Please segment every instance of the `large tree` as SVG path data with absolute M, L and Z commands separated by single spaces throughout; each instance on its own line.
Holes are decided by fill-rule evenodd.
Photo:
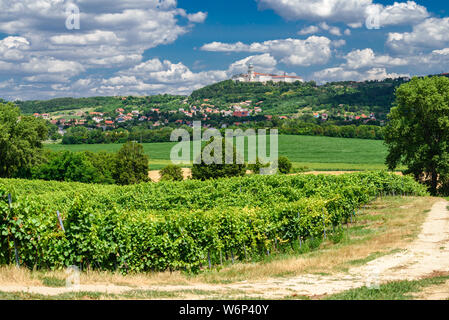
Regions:
M 42 141 L 46 139 L 47 135 L 47 127 L 44 121 L 31 116 L 25 116 L 21 115 L 19 109 L 11 103 L 4 104 L 0 102 L 0 177 L 13 177 L 19 174 L 21 175 L 30 170 L 33 165 L 40 161 L 42 149 Z
M 220 139 L 216 140 L 212 137 L 202 149 L 202 154 L 201 159 L 197 159 L 197 163 L 193 164 L 192 171 L 192 178 L 198 180 L 202 180 L 215 179 L 227 177 L 244 176 L 246 173 L 246 165 L 243 160 L 243 156 L 238 153 L 235 146 L 230 142 L 225 139 Z M 206 163 L 204 156 L 205 154 L 217 160 L 210 163 Z M 232 157 L 226 158 L 226 148 L 232 148 Z M 216 156 L 215 152 L 219 152 Z M 229 152 L 229 156 L 231 156 L 231 152 Z
M 385 131 L 385 141 L 388 146 L 389 153 L 387 157 L 387 164 L 392 171 L 401 164 L 408 168 L 405 173 L 410 173 L 429 184 L 430 189 L 433 194 L 437 193 L 439 187 L 447 183 L 449 175 L 449 79 L 445 77 L 419 78 L 414 77 L 409 83 L 401 85 L 396 92 L 396 102 L 389 116 L 389 122 Z
M 122 146 L 122 147 L 117 154 L 116 158 L 114 178 L 117 184 L 124 185 L 135 184 L 149 181 L 149 160 L 148 156 L 144 154 L 144 150 L 142 145 L 135 142 L 128 142 Z

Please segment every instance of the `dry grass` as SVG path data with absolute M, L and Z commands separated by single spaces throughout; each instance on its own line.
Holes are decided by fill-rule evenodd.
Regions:
M 414 298 L 417 300 L 448 300 L 449 298 L 449 280 L 447 280 L 447 281 L 424 288 L 420 292 L 413 294 Z
M 220 270 L 206 271 L 198 275 L 188 275 L 178 272 L 169 273 L 137 274 L 123 275 L 118 273 L 91 271 L 82 272 L 80 280 L 82 284 L 112 284 L 133 287 L 159 285 L 189 285 L 203 283 L 229 283 L 247 280 L 260 280 L 277 277 L 290 277 L 307 273 L 317 273 L 328 274 L 345 271 L 354 261 L 366 259 L 373 255 L 385 254 L 405 247 L 418 235 L 420 228 L 426 217 L 426 214 L 438 199 L 429 197 L 419 198 L 403 198 L 397 197 L 378 200 L 360 212 L 356 223 L 349 228 L 349 238 L 336 245 L 329 241 L 322 244 L 319 250 L 300 255 L 282 255 L 263 262 L 255 263 L 239 263 L 225 267 Z M 14 285 L 35 286 L 43 285 L 43 278 L 53 278 L 63 280 L 66 276 L 64 271 L 32 271 L 10 267 L 0 267 L 0 292 L 2 285 Z
M 361 231 L 350 230 L 350 239 L 337 245 L 327 242 L 322 245 L 320 250 L 299 256 L 289 256 L 266 263 L 240 264 L 226 268 L 218 272 L 201 275 L 204 281 L 211 282 L 250 280 L 261 280 L 278 276 L 294 276 L 306 273 L 322 273 L 327 274 L 344 270 L 349 266 L 351 261 L 363 259 L 375 253 L 386 253 L 396 250 L 405 248 L 410 242 L 416 238 L 429 210 L 439 198 L 392 198 L 376 201 L 359 216 L 362 220 L 353 226 Z M 410 202 L 411 208 L 401 209 L 400 206 Z
M 31 285 L 29 286 L 36 285 L 41 285 L 42 283 L 38 278 L 36 273 L 31 272 L 27 269 L 22 268 L 18 268 L 14 266 L 2 266 L 0 269 L 0 290 L 2 285 L 13 285 L 18 284 Z

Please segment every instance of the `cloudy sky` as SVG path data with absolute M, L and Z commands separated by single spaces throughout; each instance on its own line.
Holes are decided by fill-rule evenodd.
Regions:
M 321 83 L 326 81 L 380 79 L 405 75 L 425 75 L 449 71 L 449 2 L 442 0 L 398 1 L 370 0 L 114 0 L 0 0 L 0 97 L 9 100 L 43 99 L 68 96 L 143 95 L 162 93 L 186 94 L 205 85 L 230 78 L 234 74 L 244 72 L 251 61 L 255 65 L 256 71 L 297 75 Z

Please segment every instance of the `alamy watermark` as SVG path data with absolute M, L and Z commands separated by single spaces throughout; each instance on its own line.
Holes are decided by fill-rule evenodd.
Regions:
M 260 168 L 260 174 L 268 175 L 277 173 L 278 165 L 278 129 L 271 129 L 268 135 L 266 129 L 261 129 L 257 130 L 251 129 L 244 131 L 240 129 L 235 130 L 229 129 L 225 130 L 225 136 L 224 138 L 219 130 L 211 128 L 202 132 L 201 121 L 193 121 L 193 139 L 188 131 L 184 129 L 177 129 L 172 132 L 171 137 L 171 141 L 179 143 L 171 149 L 170 159 L 173 164 L 190 164 L 192 160 L 192 150 L 193 152 L 193 164 L 199 164 L 204 163 L 208 165 L 213 164 L 245 164 L 245 154 L 247 154 L 247 164 L 256 164 L 258 160 L 263 165 L 268 167 Z M 206 145 L 202 150 L 202 142 L 211 142 Z M 269 140 L 269 156 L 267 153 L 267 143 Z M 246 140 L 248 141 L 248 148 L 245 148 Z
M 68 30 L 79 30 L 80 28 L 80 10 L 78 6 L 72 3 L 68 3 L 66 7 L 65 14 L 66 12 L 66 18 L 65 25 Z
M 373 269 L 372 267 L 366 279 L 366 287 L 370 290 L 379 290 L 380 288 L 380 272 L 378 268 L 374 267 Z
M 80 288 L 80 271 L 78 267 L 76 266 L 71 266 L 67 268 L 65 274 L 66 272 L 67 277 L 66 278 L 66 288 L 74 291 L 78 291 Z
M 377 6 L 372 6 L 368 8 L 367 13 L 368 15 L 366 19 L 365 24 L 366 28 L 370 30 L 376 29 L 376 30 L 380 29 L 381 25 L 380 16 L 381 18 L 381 12 L 379 7 Z

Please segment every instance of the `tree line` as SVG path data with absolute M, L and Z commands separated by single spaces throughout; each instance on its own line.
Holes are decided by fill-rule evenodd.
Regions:
M 273 121 L 264 121 L 228 127 L 234 129 L 240 128 L 243 129 L 255 129 L 274 128 L 278 129 L 280 134 L 291 135 L 323 136 L 332 137 L 351 138 L 381 140 L 384 138 L 384 132 L 382 127 L 374 125 L 346 125 L 342 126 L 325 123 L 321 124 L 306 122 L 299 120 L 286 120 L 276 119 Z M 89 129 L 85 127 L 79 126 L 69 128 L 62 138 L 62 144 L 70 145 L 81 144 L 105 144 L 118 143 L 122 144 L 131 141 L 135 141 L 141 143 L 149 143 L 170 142 L 171 133 L 175 129 L 172 127 L 167 127 L 159 129 L 148 129 L 139 127 L 135 127 L 130 130 L 122 128 L 104 131 L 101 129 Z M 193 128 L 186 126 L 181 127 L 191 132 Z M 224 135 L 225 128 L 220 129 Z M 57 133 L 54 138 L 60 137 Z
M 114 183 L 122 185 L 148 181 L 149 159 L 144 153 L 142 145 L 128 141 L 117 153 L 92 153 L 88 152 L 76 153 L 66 151 L 57 153 L 44 150 L 42 142 L 48 137 L 49 131 L 45 121 L 31 116 L 25 116 L 21 114 L 19 108 L 11 103 L 4 104 L 0 103 L 0 177 L 7 178 L 24 178 L 63 181 L 74 181 L 88 183 Z
M 40 164 L 33 167 L 25 178 L 37 179 L 51 181 L 59 181 L 89 183 L 127 185 L 150 181 L 148 176 L 149 166 L 149 158 L 144 153 L 142 145 L 132 142 L 128 142 L 116 153 L 101 152 L 95 153 L 86 151 L 82 152 L 72 152 L 68 151 L 56 152 L 47 151 L 47 156 Z

